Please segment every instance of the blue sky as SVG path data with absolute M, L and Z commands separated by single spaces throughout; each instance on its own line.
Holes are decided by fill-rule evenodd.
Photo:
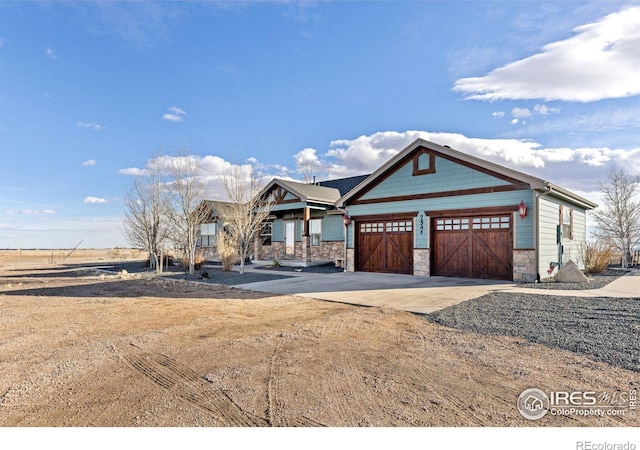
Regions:
M 202 159 L 212 199 L 224 196 L 216 177 L 231 164 L 249 165 L 266 175 L 301 179 L 299 167 L 311 167 L 320 179 L 370 173 L 418 136 L 541 177 L 598 202 L 597 182 L 605 178 L 607 169 L 614 164 L 640 176 L 640 2 L 521 1 L 473 2 L 337 2 L 83 2 L 0 2 L 0 248 L 69 248 L 83 240 L 82 247 L 127 246 L 122 230 L 123 190 L 151 157 L 185 148 Z

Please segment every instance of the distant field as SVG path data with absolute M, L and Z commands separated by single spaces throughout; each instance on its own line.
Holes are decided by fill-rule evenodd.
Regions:
M 0 250 L 0 266 L 6 267 L 13 266 L 39 266 L 53 264 L 76 264 L 83 263 L 120 262 L 146 259 L 146 253 L 133 249 L 78 249 L 74 250 L 70 249 L 43 250 L 28 249 L 30 250 Z

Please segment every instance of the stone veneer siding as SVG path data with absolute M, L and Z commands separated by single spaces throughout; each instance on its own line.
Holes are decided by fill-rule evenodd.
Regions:
M 293 259 L 305 261 L 311 263 L 318 261 L 329 262 L 334 262 L 337 258 L 344 259 L 344 241 L 322 241 L 320 246 L 310 246 L 306 247 L 307 253 L 304 245 L 309 238 L 303 237 L 303 242 L 295 242 L 295 255 L 285 255 L 285 249 L 284 242 L 279 242 L 273 241 L 270 246 L 263 246 L 258 243 L 254 244 L 254 259 L 262 261 Z
M 513 249 L 513 282 L 524 282 L 531 283 L 536 281 L 536 269 L 535 256 L 536 252 L 532 249 L 524 250 Z
M 355 250 L 352 248 L 348 248 L 347 251 L 347 259 L 346 264 L 345 271 L 350 272 L 355 272 Z
M 313 246 L 309 247 L 310 253 L 310 261 L 328 261 L 333 262 L 337 259 L 344 259 L 344 241 L 322 241 L 320 246 Z
M 413 254 L 413 276 L 430 276 L 430 249 L 414 249 Z
M 259 244 L 255 245 L 254 255 L 254 259 L 262 261 L 266 261 L 270 260 L 279 259 L 277 260 L 283 259 L 284 253 L 284 242 L 272 242 L 271 246 L 263 246 Z

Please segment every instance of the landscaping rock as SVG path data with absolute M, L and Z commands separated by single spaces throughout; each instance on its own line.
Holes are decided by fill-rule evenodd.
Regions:
M 584 274 L 572 260 L 571 260 L 560 268 L 554 279 L 558 282 L 571 282 L 576 283 L 589 282 L 589 280 Z

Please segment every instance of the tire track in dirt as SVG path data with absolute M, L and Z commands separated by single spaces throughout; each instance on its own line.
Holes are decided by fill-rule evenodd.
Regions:
M 446 407 L 459 414 L 468 421 L 467 425 L 483 426 L 487 424 L 471 409 L 472 405 L 464 403 L 459 400 L 460 391 L 456 388 L 448 387 L 448 384 L 443 382 L 435 383 L 434 379 L 440 380 L 440 374 L 429 368 L 423 363 L 424 359 L 420 357 L 426 354 L 427 338 L 423 332 L 419 330 L 415 330 L 415 332 L 402 331 L 394 333 L 393 340 L 401 347 L 407 347 L 407 341 L 411 342 L 414 346 L 411 351 L 411 356 L 406 357 L 405 361 L 412 370 L 408 372 L 416 375 L 403 380 L 406 383 L 418 387 L 422 387 L 432 394 L 428 400 L 432 405 L 439 406 L 450 404 L 455 408 Z M 414 424 L 418 426 L 423 426 L 422 421 Z M 418 394 L 422 395 L 425 393 L 421 392 Z
M 335 426 L 354 426 L 354 424 L 365 426 L 371 425 L 370 421 L 379 416 L 382 409 L 376 397 L 375 391 L 367 385 L 366 381 L 376 377 L 364 368 L 357 365 L 354 359 L 348 356 L 349 350 L 344 351 L 331 358 L 336 368 L 327 385 L 327 394 L 324 404 L 332 406 L 332 415 L 337 419 Z M 357 309 L 353 309 L 327 320 L 328 324 L 322 327 L 320 335 L 325 339 L 332 339 L 332 335 L 337 334 L 342 338 L 351 333 L 362 334 L 362 311 Z M 360 345 L 355 342 L 348 345 Z
M 288 409 L 281 396 L 281 383 L 285 376 L 283 369 L 283 361 L 282 354 L 284 349 L 288 348 L 293 335 L 283 333 L 279 336 L 285 339 L 276 343 L 273 354 L 270 359 L 267 383 L 267 419 L 270 426 L 275 427 L 321 427 L 325 425 L 310 418 L 304 415 L 293 417 L 288 417 L 286 413 Z M 299 330 L 295 337 L 299 337 L 301 330 Z
M 276 421 L 279 416 L 276 413 L 275 409 L 276 397 L 275 398 L 276 383 L 278 378 L 275 373 L 277 368 L 276 363 L 280 344 L 278 341 L 275 346 L 273 355 L 270 359 L 267 386 L 267 418 L 270 426 L 278 426 Z
M 351 309 L 336 315 L 323 319 L 328 323 L 318 327 L 322 339 L 344 339 L 349 335 L 353 335 L 353 340 L 349 345 L 354 348 L 340 353 L 331 358 L 335 367 L 331 379 L 327 384 L 327 394 L 324 403 L 331 406 L 331 415 L 338 420 L 333 423 L 337 426 L 370 426 L 383 417 L 392 417 L 402 422 L 404 426 L 413 426 L 417 424 L 408 422 L 401 417 L 397 417 L 391 409 L 384 407 L 380 401 L 378 389 L 386 385 L 393 378 L 393 374 L 383 374 L 381 379 L 380 373 L 358 363 L 363 359 L 347 357 L 351 350 L 358 352 L 363 350 L 361 338 L 363 331 L 363 327 L 374 326 L 380 313 L 377 309 L 366 310 L 358 309 Z M 382 357 L 387 348 L 392 348 L 388 343 L 378 342 L 384 349 L 371 357 Z
M 131 352 L 121 351 L 122 360 L 132 369 L 150 380 L 177 398 L 208 413 L 221 425 L 229 427 L 246 426 L 251 427 L 267 425 L 267 421 L 243 409 L 221 389 L 215 387 L 191 369 L 168 356 L 157 353 L 147 352 Z

